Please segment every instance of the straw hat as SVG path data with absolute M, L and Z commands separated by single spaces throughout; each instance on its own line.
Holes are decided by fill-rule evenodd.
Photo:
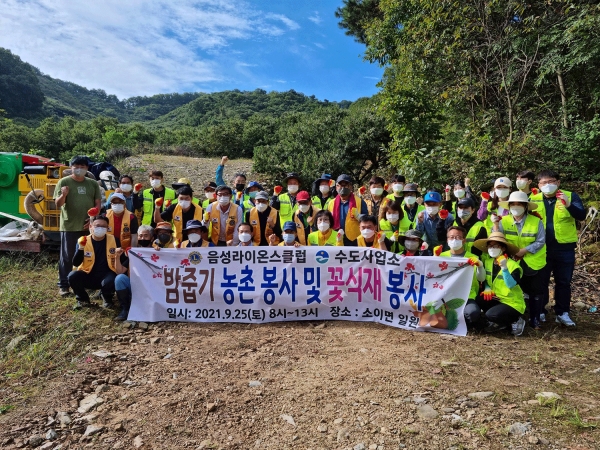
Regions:
M 492 232 L 487 239 L 482 239 L 476 240 L 473 244 L 474 247 L 480 250 L 485 253 L 487 253 L 487 245 L 489 241 L 501 243 L 507 247 L 507 253 L 512 256 L 519 252 L 520 249 L 515 245 L 507 241 L 503 233 L 499 232 Z

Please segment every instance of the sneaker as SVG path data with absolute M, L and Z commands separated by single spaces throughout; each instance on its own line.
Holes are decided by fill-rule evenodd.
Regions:
M 525 328 L 526 322 L 521 316 L 516 322 L 512 323 L 511 327 L 512 329 L 512 334 L 515 336 L 520 336 L 522 335 Z
M 115 309 L 115 305 L 112 301 L 108 301 L 104 300 L 103 299 L 102 308 L 107 309 Z
M 488 322 L 488 323 L 484 330 L 487 333 L 493 333 L 501 331 L 506 329 L 507 327 L 504 325 L 500 325 L 494 322 Z
M 545 323 L 546 321 L 546 315 L 545 313 L 541 313 L 539 317 L 539 321 L 542 323 Z
M 572 327 L 576 326 L 576 324 L 570 317 L 568 312 L 566 312 L 560 315 L 557 315 L 556 320 L 556 322 L 568 327 Z
M 535 330 L 540 330 L 541 328 L 541 323 L 540 319 L 534 318 L 530 318 L 530 326 Z
M 61 288 L 63 287 L 59 288 L 59 295 L 62 297 L 67 297 L 71 295 L 69 288 Z
M 91 305 L 89 301 L 82 301 L 78 300 L 73 308 L 73 310 L 79 310 L 83 308 L 89 308 Z

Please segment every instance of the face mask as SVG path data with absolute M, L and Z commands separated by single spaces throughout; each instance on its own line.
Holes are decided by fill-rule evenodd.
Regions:
M 516 179 L 516 187 L 520 190 L 524 189 L 527 185 L 527 180 L 518 179 L 517 181 Z
M 364 229 L 360 231 L 363 238 L 368 239 L 373 237 L 375 233 L 375 231 L 370 229 Z
M 130 184 L 121 184 L 120 187 L 124 192 L 131 192 L 133 188 L 134 187 Z
M 200 241 L 201 239 L 201 235 L 194 233 L 190 233 L 188 236 L 188 240 L 193 243 L 196 243 Z
M 459 199 L 464 197 L 465 195 L 465 190 L 461 189 L 457 189 L 459 190 L 454 190 L 454 196 Z
M 168 243 L 171 239 L 171 236 L 172 235 L 163 233 L 158 235 L 158 239 L 160 242 L 160 243 L 164 244 Z
M 250 233 L 240 233 L 239 235 L 239 239 L 242 243 L 246 243 L 250 241 L 252 237 Z
M 283 233 L 282 235 L 283 239 L 286 244 L 290 244 L 295 241 L 295 235 L 293 234 L 287 233 Z
M 399 214 L 386 214 L 386 219 L 390 222 L 394 223 L 398 221 L 399 219 Z
M 511 215 L 515 217 L 519 217 L 523 215 L 525 211 L 525 208 L 522 206 L 512 206 L 514 207 L 510 207 L 510 211 Z
M 162 185 L 162 181 L 159 179 L 152 179 L 150 182 L 151 187 L 153 188 L 157 188 L 161 186 Z
M 149 239 L 138 239 L 138 244 L 142 247 L 149 247 L 152 241 Z
M 416 250 L 419 246 L 419 242 L 406 240 L 404 246 L 407 250 L 412 251 Z
M 472 214 L 473 213 L 469 210 L 463 209 L 458 209 L 457 212 L 458 216 L 462 219 L 468 219 Z
M 404 185 L 401 183 L 394 183 L 392 186 L 392 188 L 393 192 L 397 193 L 401 193 L 403 191 Z
M 324 233 L 328 231 L 330 227 L 330 224 L 327 222 L 320 222 L 322 223 L 318 223 L 317 226 L 318 230 Z
M 383 192 L 383 188 L 371 188 L 370 191 L 372 195 L 378 196 L 382 195 Z
M 105 236 L 107 232 L 107 228 L 103 227 L 94 227 L 93 232 L 94 236 L 98 238 L 101 238 Z
M 78 177 L 82 177 L 86 175 L 87 172 L 86 169 L 76 168 L 74 169 L 73 170 L 73 174 Z
M 499 248 L 488 248 L 488 252 L 489 256 L 493 258 L 497 258 L 501 254 L 502 250 Z
M 258 192 L 256 191 L 251 192 L 249 193 L 249 197 L 253 199 L 255 198 Z
M 119 214 L 123 212 L 125 208 L 125 205 L 121 204 L 111 204 L 111 209 L 112 209 L 114 213 Z
M 450 249 L 455 250 L 455 251 L 460 249 L 463 245 L 463 244 L 462 240 L 448 240 L 447 242 Z
M 339 190 L 339 195 L 343 197 L 345 197 L 349 195 L 350 193 L 350 189 L 346 187 L 344 187 Z
M 508 189 L 495 189 L 495 193 L 498 198 L 505 198 L 509 196 L 510 192 L 510 190 Z
M 258 203 L 257 202 L 256 207 L 259 212 L 264 212 L 267 208 L 269 206 L 265 203 Z
M 405 199 L 405 203 L 410 206 L 416 203 L 416 197 L 412 196 L 411 196 L 403 198 Z
M 179 203 L 182 209 L 186 209 L 190 207 L 191 203 L 191 201 L 187 200 L 180 200 Z
M 329 186 L 325 185 L 321 185 L 320 187 L 319 185 L 319 190 L 322 194 L 326 194 L 329 193 L 330 189 Z
M 307 213 L 309 211 L 310 207 L 310 205 L 299 205 L 299 210 L 303 213 Z
M 426 206 L 426 211 L 431 217 L 439 212 L 439 206 Z
M 225 205 L 229 203 L 230 201 L 230 197 L 228 196 L 220 196 L 222 197 L 218 197 L 218 203 L 222 205 Z
M 243 191 L 245 187 L 245 183 L 237 183 L 236 185 L 235 183 L 235 188 L 238 192 Z
M 205 197 L 210 200 L 212 200 L 216 197 L 215 192 L 205 192 Z
M 289 193 L 292 194 L 296 194 L 294 193 L 298 192 L 299 186 L 297 185 L 288 185 L 287 188 Z
M 557 185 L 553 184 L 547 184 L 541 187 L 541 191 L 545 194 L 551 195 L 555 193 L 557 191 L 558 187 Z

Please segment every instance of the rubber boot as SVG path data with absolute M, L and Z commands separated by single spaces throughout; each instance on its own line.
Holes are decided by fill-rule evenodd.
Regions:
M 131 292 L 127 289 L 122 290 L 117 290 L 116 293 L 118 299 L 121 307 L 121 311 L 117 317 L 115 317 L 115 321 L 123 321 L 127 320 L 128 315 L 131 303 Z

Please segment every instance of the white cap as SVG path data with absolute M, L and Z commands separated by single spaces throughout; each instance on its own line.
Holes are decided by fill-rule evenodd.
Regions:
M 503 185 L 508 187 L 509 189 L 512 185 L 512 183 L 510 179 L 506 177 L 501 177 L 497 179 L 496 179 L 494 184 L 494 188 L 498 186 L 499 185 Z
M 117 198 L 123 200 L 125 203 L 126 201 L 126 197 L 121 193 L 113 193 L 111 196 L 111 202 L 112 200 L 112 199 Z

